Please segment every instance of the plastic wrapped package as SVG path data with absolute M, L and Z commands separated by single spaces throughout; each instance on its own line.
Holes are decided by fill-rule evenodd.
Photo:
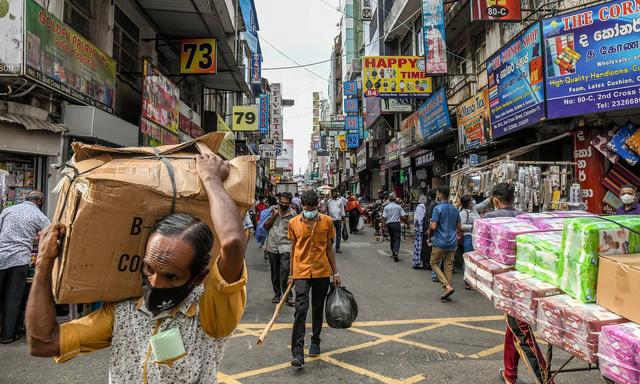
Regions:
M 640 325 L 633 323 L 624 323 L 616 325 L 610 325 L 603 327 L 599 337 L 599 350 L 598 354 L 600 362 L 600 370 L 603 376 L 618 383 L 625 384 L 636 384 L 640 383 Z
M 494 306 L 498 309 L 523 321 L 529 324 L 535 325 L 537 316 L 538 299 L 561 294 L 563 293 L 557 287 L 539 280 L 529 275 L 516 271 L 496 275 L 494 283 Z
M 517 236 L 517 253 L 516 262 L 515 266 L 518 271 L 534 276 L 535 267 L 536 261 L 536 239 L 527 234 Z
M 597 265 L 583 264 L 573 262 L 565 259 L 562 265 L 562 272 L 560 276 L 560 286 L 566 293 L 584 303 L 592 303 L 596 301 L 598 271 L 599 269 Z
M 513 270 L 513 267 L 498 263 L 476 252 L 470 252 L 463 255 L 465 266 L 465 280 L 471 284 L 477 291 L 490 300 L 492 300 L 493 294 L 493 286 L 494 276 L 498 274 Z
M 558 276 L 560 249 L 562 238 L 562 232 L 556 231 L 544 232 L 518 235 L 517 238 L 517 250 L 516 269 L 529 274 L 541 280 L 554 285 L 559 285 Z
M 503 223 L 515 222 L 519 220 L 513 217 L 499 217 L 501 218 L 479 219 L 475 220 L 474 222 L 472 234 L 474 249 L 484 253 L 485 250 L 493 246 L 492 237 L 493 225 Z
M 565 222 L 567 218 L 553 217 L 551 218 L 546 218 L 530 219 L 532 224 L 536 227 L 541 230 L 548 231 L 562 231 L 564 228 Z

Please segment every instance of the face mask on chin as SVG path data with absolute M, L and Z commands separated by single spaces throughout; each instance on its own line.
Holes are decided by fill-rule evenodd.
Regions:
M 155 314 L 177 306 L 187 297 L 194 287 L 191 280 L 181 286 L 169 288 L 156 288 L 151 285 L 147 277 L 143 273 L 143 298 L 147 309 Z
M 635 196 L 630 194 L 623 194 L 620 198 L 623 204 L 629 205 L 634 203 L 635 201 Z

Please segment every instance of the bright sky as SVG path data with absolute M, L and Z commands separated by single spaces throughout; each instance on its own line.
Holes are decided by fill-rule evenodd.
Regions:
M 328 95 L 328 82 L 301 68 L 284 70 L 264 70 L 273 67 L 293 66 L 297 65 L 268 44 L 267 41 L 300 64 L 306 64 L 329 59 L 334 38 L 339 32 L 337 25 L 342 14 L 336 10 L 339 0 L 255 0 L 260 28 L 261 46 L 263 54 L 263 69 L 262 76 L 268 79 L 270 83 L 281 83 L 283 99 L 295 99 L 295 106 L 283 108 L 283 120 L 284 139 L 294 139 L 294 174 L 298 173 L 301 168 L 304 173 L 308 162 L 308 152 L 312 126 L 312 92 L 320 91 L 326 99 Z M 330 62 L 307 68 L 326 79 L 329 80 Z

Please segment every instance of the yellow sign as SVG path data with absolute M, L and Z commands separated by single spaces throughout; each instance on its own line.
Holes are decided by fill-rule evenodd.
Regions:
M 217 72 L 216 40 L 212 38 L 208 39 L 182 39 L 180 46 L 180 73 L 185 74 L 213 74 Z
M 254 105 L 252 106 L 233 106 L 233 131 L 258 131 L 258 106 Z
M 224 158 L 228 160 L 235 158 L 235 134 L 229 131 L 225 136 L 224 140 L 221 143 L 218 153 Z
M 425 71 L 425 62 L 424 57 L 416 56 L 368 56 L 363 58 L 362 78 L 364 97 L 399 97 L 426 96 L 432 92 L 432 80 Z
M 347 134 L 341 134 L 337 136 L 340 151 L 344 152 L 347 150 L 346 135 Z

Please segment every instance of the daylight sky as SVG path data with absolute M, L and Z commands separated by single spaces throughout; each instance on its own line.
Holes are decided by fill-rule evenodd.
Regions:
M 295 99 L 295 106 L 283 108 L 283 120 L 284 139 L 294 139 L 294 173 L 298 173 L 300 169 L 304 172 L 307 165 L 309 144 L 312 128 L 312 92 L 320 91 L 326 99 L 328 91 L 328 82 L 301 68 L 285 70 L 266 70 L 273 67 L 293 66 L 297 65 L 268 44 L 269 43 L 299 63 L 306 64 L 329 59 L 334 38 L 339 32 L 337 25 L 342 14 L 336 10 L 339 0 L 255 0 L 260 28 L 261 46 L 264 60 L 262 76 L 268 79 L 270 83 L 281 83 L 283 99 Z M 330 71 L 330 62 L 307 68 L 328 80 Z

